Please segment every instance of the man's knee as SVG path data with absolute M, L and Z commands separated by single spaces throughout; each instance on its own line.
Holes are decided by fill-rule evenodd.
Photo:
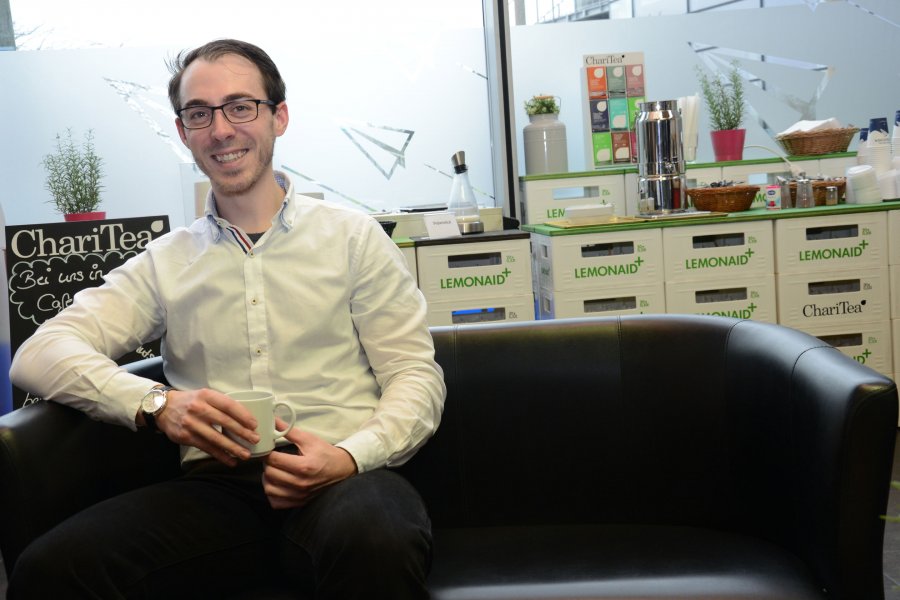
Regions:
M 74 595 L 77 589 L 97 578 L 96 570 L 102 569 L 103 561 L 92 556 L 92 552 L 95 547 L 88 539 L 78 542 L 69 539 L 53 530 L 32 542 L 17 559 L 9 580 L 7 596 L 11 600 L 18 598 L 61 597 L 67 594 Z

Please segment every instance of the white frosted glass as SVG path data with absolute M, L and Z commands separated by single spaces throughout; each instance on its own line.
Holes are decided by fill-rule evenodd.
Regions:
M 900 3 L 895 0 L 871 0 L 865 10 L 846 2 L 834 2 L 617 20 L 607 20 L 511 28 L 514 94 L 514 115 L 520 176 L 525 174 L 521 131 L 528 122 L 522 103 L 535 94 L 552 94 L 562 98 L 560 118 L 567 127 L 569 171 L 587 170 L 588 116 L 583 105 L 582 64 L 583 55 L 625 52 L 644 52 L 647 100 L 668 100 L 700 92 L 694 66 L 708 67 L 694 49 L 708 49 L 702 55 L 714 58 L 718 68 L 726 67 L 732 58 L 738 58 L 742 69 L 753 78 L 746 86 L 746 97 L 752 111 L 745 119 L 746 145 L 762 145 L 784 154 L 771 134 L 778 133 L 804 117 L 802 111 L 812 111 L 815 119 L 834 117 L 846 125 L 866 126 L 871 116 L 892 116 L 900 106 L 900 79 L 895 57 L 900 55 Z M 706 106 L 700 108 L 698 162 L 713 161 Z M 772 152 L 749 147 L 743 158 L 772 158 Z
M 223 2 L 214 5 L 166 0 L 136 6 L 118 1 L 12 0 L 12 11 L 17 30 L 30 31 L 17 52 L 0 52 L 0 110 L 8 117 L 3 124 L 6 143 L 0 151 L 0 179 L 5 183 L 1 200 L 9 224 L 60 220 L 48 200 L 40 158 L 53 150 L 55 134 L 71 126 L 77 136 L 93 128 L 97 149 L 106 162 L 102 208 L 113 218 L 164 212 L 176 226 L 189 219 L 194 208 L 193 185 L 198 176 L 188 166 L 193 160 L 178 138 L 165 90 L 169 75 L 163 60 L 184 48 L 191 48 L 215 38 L 233 36 L 259 44 L 275 59 L 286 82 L 291 125 L 276 145 L 274 167 L 290 173 L 298 191 L 320 193 L 328 200 L 372 212 L 448 201 L 451 181 L 450 155 L 464 149 L 479 204 L 495 207 L 481 0 L 459 0 L 449 12 L 445 3 L 416 1 L 316 3 L 257 2 L 249 18 L 228 18 L 239 3 Z

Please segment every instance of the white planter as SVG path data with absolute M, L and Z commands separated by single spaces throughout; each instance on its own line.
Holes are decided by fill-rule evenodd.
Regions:
M 557 114 L 537 114 L 529 116 L 530 124 L 524 127 L 524 147 L 526 174 L 530 175 L 550 173 L 568 173 L 566 128 L 564 124 L 559 121 Z

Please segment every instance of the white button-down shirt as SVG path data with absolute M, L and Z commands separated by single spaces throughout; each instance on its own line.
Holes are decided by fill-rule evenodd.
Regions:
M 175 389 L 209 388 L 224 392 L 246 389 L 273 391 L 277 399 L 292 404 L 298 415 L 296 425 L 349 451 L 361 472 L 406 461 L 438 427 L 446 391 L 425 320 L 425 301 L 409 273 L 402 253 L 369 215 L 295 194 L 287 176 L 276 174 L 287 189 L 284 204 L 267 232 L 254 244 L 245 233 L 217 215 L 212 195 L 207 202 L 207 216 L 149 243 L 145 251 L 106 275 L 104 285 L 77 293 L 71 306 L 45 323 L 18 350 L 10 373 L 17 387 L 78 408 L 95 418 L 133 428 L 142 397 L 157 383 L 125 372 L 110 360 L 160 337 L 166 376 Z M 184 461 L 206 456 L 195 448 L 184 448 Z

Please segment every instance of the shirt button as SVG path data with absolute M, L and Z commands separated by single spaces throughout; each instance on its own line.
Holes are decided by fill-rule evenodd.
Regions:
M 262 353 L 261 347 L 256 349 L 256 354 L 259 355 L 263 354 Z
M 250 300 L 252 305 L 256 305 L 257 304 L 257 300 L 258 299 L 254 298 Z
M 248 254 L 249 258 L 253 258 L 255 255 L 253 251 L 249 251 Z

